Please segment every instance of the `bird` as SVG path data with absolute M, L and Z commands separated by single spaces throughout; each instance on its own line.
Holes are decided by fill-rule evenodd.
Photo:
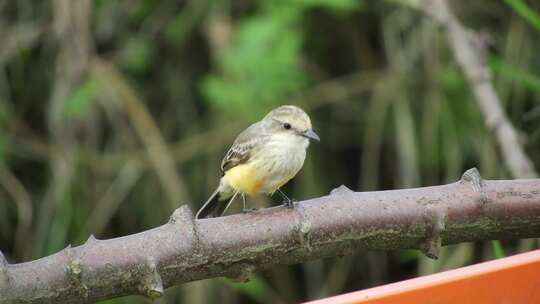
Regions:
M 279 189 L 295 176 L 302 167 L 306 156 L 306 152 L 311 140 L 320 141 L 319 137 L 313 129 L 310 118 L 306 112 L 297 106 L 291 105 L 283 105 L 271 111 L 261 120 L 252 124 L 239 134 L 221 162 L 221 169 L 222 175 L 218 186 L 196 214 L 195 219 L 220 216 L 224 214 L 239 193 L 243 199 L 242 212 L 248 212 L 253 210 L 246 207 L 246 195 L 252 196 L 261 193 L 272 195 L 277 191 L 283 198 L 285 207 L 294 208 L 294 202 Z

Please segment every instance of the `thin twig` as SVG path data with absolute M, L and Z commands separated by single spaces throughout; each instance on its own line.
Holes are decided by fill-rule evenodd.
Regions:
M 492 81 L 492 75 L 486 63 L 486 51 L 485 38 L 473 31 L 464 27 L 452 13 L 446 0 L 424 0 L 424 5 L 417 6 L 430 15 L 446 29 L 449 42 L 457 62 L 462 69 L 472 89 L 481 112 L 484 117 L 487 128 L 495 134 L 495 138 L 502 152 L 503 158 L 511 173 L 516 178 L 530 178 L 538 176 L 532 162 L 525 152 L 516 130 L 508 118 L 495 91 Z
M 27 251 L 28 245 L 28 239 L 30 236 L 31 225 L 33 213 L 33 208 L 31 196 L 30 194 L 22 183 L 4 162 L 0 162 L 0 184 L 12 198 L 17 207 L 18 221 L 15 240 L 15 251 L 14 256 L 23 257 L 23 253 Z
M 5 29 L 4 24 L 0 24 L 0 45 L 3 45 L 0 49 L 0 64 L 7 62 L 11 57 L 17 54 L 22 50 L 28 49 L 37 43 L 45 31 L 43 29 L 44 25 L 28 24 L 24 24 L 18 25 Z
M 93 210 L 88 217 L 85 225 L 87 230 L 94 234 L 100 235 L 121 204 L 140 178 L 141 176 L 141 171 L 138 167 L 136 161 L 132 160 L 127 160 L 124 165 L 119 171 L 117 176 L 98 202 Z
M 186 201 L 189 196 L 188 190 L 182 177 L 176 170 L 174 160 L 156 123 L 146 108 L 144 103 L 125 80 L 115 66 L 103 60 L 96 58 L 92 65 L 92 72 L 94 77 L 103 82 L 107 92 L 119 98 L 122 103 L 122 107 L 126 112 L 145 147 L 148 157 L 154 168 L 156 173 L 162 184 L 168 199 L 168 202 L 172 209 L 176 208 L 180 202 Z

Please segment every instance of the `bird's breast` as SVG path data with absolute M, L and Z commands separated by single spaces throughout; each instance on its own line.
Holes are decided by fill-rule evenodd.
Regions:
M 292 137 L 274 137 L 253 155 L 250 158 L 246 163 L 241 164 L 226 171 L 224 177 L 233 188 L 241 192 L 252 195 L 261 192 L 272 193 L 282 186 L 296 175 L 303 165 L 306 155 L 307 141 L 297 135 Z
M 264 150 L 260 152 L 259 159 L 260 172 L 264 172 L 265 176 L 265 182 L 261 190 L 263 192 L 272 193 L 294 177 L 302 167 L 306 156 L 306 150 L 308 143 L 307 139 L 295 135 L 277 136 L 267 143 Z

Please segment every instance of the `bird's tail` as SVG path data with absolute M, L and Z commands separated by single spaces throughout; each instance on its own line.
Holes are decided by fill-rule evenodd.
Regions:
M 215 217 L 216 215 L 216 210 L 220 204 L 219 203 L 219 187 L 218 187 L 207 200 L 204 204 L 198 211 L 195 217 L 197 219 L 209 217 Z
M 222 215 L 228 205 L 220 201 L 225 200 L 233 195 L 233 189 L 225 183 L 222 180 L 217 188 L 198 211 L 195 217 L 196 219 L 213 217 L 217 217 Z

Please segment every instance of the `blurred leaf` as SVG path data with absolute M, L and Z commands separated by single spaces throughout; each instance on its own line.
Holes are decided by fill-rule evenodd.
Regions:
M 506 3 L 513 8 L 515 12 L 526 20 L 535 30 L 540 32 L 540 15 L 530 8 L 528 7 L 526 3 L 521 0 L 505 0 Z
M 154 11 L 156 10 L 159 5 L 164 3 L 160 1 L 150 0 L 139 0 L 137 1 L 131 1 L 130 10 L 129 9 L 130 16 L 129 20 L 135 22 L 141 22 L 147 17 Z M 111 2 L 113 1 L 108 1 Z
M 225 280 L 227 284 L 236 289 L 242 293 L 256 301 L 261 303 L 265 303 L 265 296 L 267 287 L 265 282 L 257 275 L 253 275 L 248 282 L 244 283 L 236 283 L 229 280 Z
M 456 128 L 458 138 L 464 141 L 470 139 L 472 134 L 475 133 L 470 130 L 475 130 L 482 125 L 483 120 L 477 110 L 474 103 L 471 99 L 471 92 L 468 84 L 463 75 L 455 65 L 449 65 L 443 69 L 441 75 L 441 83 L 444 93 L 448 100 L 449 111 L 442 111 L 442 121 L 448 121 L 448 119 L 456 122 L 451 125 Z M 449 127 L 449 125 L 443 123 L 443 127 Z
M 456 65 L 450 64 L 444 67 L 440 74 L 440 81 L 443 94 L 442 105 L 439 109 L 439 131 L 436 133 L 440 134 L 440 164 L 441 168 L 445 168 L 445 180 L 452 180 L 459 177 L 464 163 L 470 159 L 477 159 L 477 143 L 479 137 L 485 136 L 484 120 L 479 111 L 468 83 Z
M 65 198 L 61 202 L 56 211 L 52 222 L 49 229 L 48 239 L 45 250 L 44 254 L 48 255 L 58 251 L 66 247 L 66 240 L 67 242 L 70 227 L 70 223 L 72 218 L 72 198 L 70 193 L 66 193 Z
M 98 14 L 103 13 L 108 10 L 111 10 L 111 6 L 114 5 L 114 2 L 107 0 L 94 0 L 93 5 L 93 7 L 94 11 Z
M 180 47 L 194 30 L 199 21 L 207 9 L 207 4 L 203 1 L 189 1 L 184 9 L 168 21 L 165 27 L 164 35 L 168 42 L 173 43 L 176 47 Z
M 9 118 L 11 118 L 10 117 L 7 111 L 0 105 L 0 161 L 4 161 L 6 158 L 6 153 L 8 149 L 8 137 L 9 133 L 5 133 L 10 131 L 6 130 L 11 122 Z
M 324 7 L 340 11 L 347 11 L 354 10 L 359 8 L 363 5 L 363 1 L 359 0 L 299 0 L 303 5 L 307 7 Z
M 416 250 L 402 250 L 398 252 L 397 253 L 397 259 L 398 259 L 400 263 L 406 263 L 418 260 L 419 256 L 421 256 L 420 253 L 420 251 Z
M 264 1 L 260 3 L 262 13 L 245 19 L 239 24 L 235 38 L 230 46 L 219 60 L 221 71 L 208 76 L 204 82 L 202 89 L 207 98 L 223 108 L 236 113 L 245 113 L 250 104 L 252 111 L 247 111 L 250 116 L 254 112 L 264 111 L 279 104 L 291 94 L 302 90 L 307 84 L 308 80 L 300 65 L 301 61 L 301 49 L 303 41 L 303 34 L 300 29 L 300 25 L 305 9 L 316 6 L 345 11 L 359 8 L 362 2 L 358 0 L 302 0 L 298 1 Z
M 414 187 L 420 185 L 419 160 L 419 147 L 416 143 L 417 141 L 416 128 L 415 123 L 409 102 L 405 96 L 393 104 L 394 112 L 394 118 L 396 129 L 396 141 L 398 160 L 398 168 L 396 168 L 396 175 L 398 175 L 399 185 L 406 187 Z
M 0 129 L 0 161 L 4 161 L 6 157 L 7 143 L 7 138 L 5 133 L 4 130 Z
M 236 36 L 231 46 L 225 51 L 224 56 L 220 59 L 221 73 L 210 75 L 203 84 L 203 90 L 208 99 L 229 110 L 246 109 L 248 105 L 253 105 L 252 109 L 263 109 L 267 106 L 275 106 L 290 94 L 303 88 L 307 82 L 306 77 L 300 67 L 300 53 L 302 41 L 302 36 L 298 28 L 300 13 L 295 6 L 290 6 L 277 10 L 272 10 L 268 13 L 249 18 L 240 23 Z
M 526 87 L 533 90 L 540 91 L 540 77 L 533 74 L 521 68 L 507 62 L 500 57 L 496 56 L 490 56 L 488 60 L 489 65 L 493 71 L 504 77 L 508 79 L 514 80 Z
M 493 251 L 494 256 L 497 258 L 501 258 L 505 257 L 505 254 L 501 244 L 499 240 L 494 240 L 490 243 L 492 243 Z
M 93 99 L 98 91 L 99 85 L 97 81 L 93 79 L 88 79 L 77 87 L 73 93 L 68 97 L 67 101 L 64 106 L 64 112 L 66 116 L 71 118 L 78 117 L 85 115 L 88 111 L 90 107 L 90 104 Z
M 418 8 L 422 5 L 423 5 L 423 1 L 421 0 L 386 0 L 389 2 L 393 2 L 402 5 L 417 9 Z
M 461 92 L 465 86 L 466 82 L 462 74 L 455 66 L 446 66 L 442 71 L 440 75 L 441 77 L 441 81 L 444 87 L 452 92 Z
M 191 16 L 187 16 L 181 12 L 169 21 L 165 28 L 165 38 L 169 41 L 173 43 L 178 44 L 183 41 L 184 41 L 191 27 L 189 26 L 192 20 Z
M 129 37 L 121 53 L 121 58 L 122 66 L 130 72 L 137 74 L 141 74 L 145 72 L 149 67 L 152 63 L 155 57 L 155 43 L 152 42 L 152 38 L 147 35 L 135 35 Z

